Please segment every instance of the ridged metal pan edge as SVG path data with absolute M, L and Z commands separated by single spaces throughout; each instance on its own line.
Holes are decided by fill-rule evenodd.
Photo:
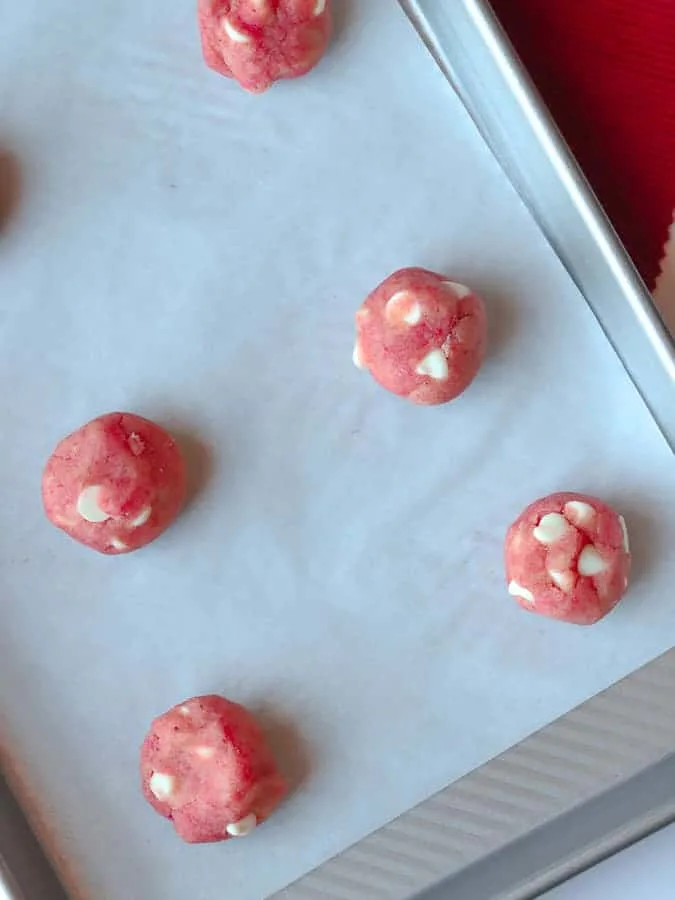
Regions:
M 669 652 L 371 835 L 278 894 L 278 900 L 410 900 L 414 898 L 469 900 L 527 900 L 675 819 L 675 721 L 675 651 Z

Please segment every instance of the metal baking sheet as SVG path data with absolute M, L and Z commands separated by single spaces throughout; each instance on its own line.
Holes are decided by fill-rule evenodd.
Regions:
M 66 900 L 66 896 L 34 835 L 27 822 L 23 813 L 5 780 L 0 775 L 0 900 Z
M 482 770 L 498 788 L 461 812 L 436 799 L 420 808 L 427 829 L 409 831 L 412 813 L 397 820 L 400 832 L 380 831 L 288 889 L 284 885 L 664 651 L 674 622 L 667 599 L 673 564 L 651 548 L 672 545 L 675 484 L 669 450 L 568 275 L 419 40 L 394 4 L 343 4 L 333 53 L 312 77 L 253 100 L 207 72 L 185 49 L 194 11 L 172 7 L 159 21 L 152 2 L 101 3 L 83 13 L 62 0 L 23 4 L 3 19 L 3 117 L 26 172 L 27 195 L 3 246 L 1 378 L 16 387 L 3 406 L 7 432 L 18 436 L 2 452 L 9 485 L 3 508 L 0 703 L 5 766 L 71 896 L 101 900 L 221 896 L 257 900 L 280 890 L 290 896 L 409 897 L 450 877 L 457 855 L 439 837 L 451 833 L 471 848 L 463 863 L 500 849 L 499 836 L 526 833 L 552 807 L 532 798 L 528 768 L 520 819 L 503 809 L 499 759 Z M 53 440 L 91 414 L 116 406 L 132 407 L 189 434 L 188 445 L 199 460 L 202 486 L 181 523 L 157 545 L 126 560 L 99 560 L 45 527 L 37 502 L 36 477 Z M 291 801 L 250 842 L 186 849 L 143 804 L 136 783 L 136 750 L 151 716 L 185 695 L 216 689 L 258 706 L 298 784 Z M 494 326 L 492 359 L 465 402 L 425 414 L 390 399 L 348 367 L 353 306 L 386 271 L 414 260 L 473 282 L 486 294 Z M 499 566 L 503 526 L 530 498 L 565 482 L 617 501 L 634 526 L 637 579 L 631 601 L 594 630 L 567 629 L 523 615 L 505 598 Z M 559 789 L 562 805 L 577 794 Z
M 671 854 L 675 836 L 675 824 L 670 824 L 655 831 L 621 852 L 547 892 L 544 900 L 585 900 L 610 896 L 615 900 L 630 900 L 643 895 L 647 884 L 650 897 L 668 898 L 672 892 L 672 885 L 675 878 L 675 857 Z

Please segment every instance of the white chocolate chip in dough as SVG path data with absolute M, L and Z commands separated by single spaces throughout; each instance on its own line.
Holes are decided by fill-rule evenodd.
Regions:
M 250 39 L 249 36 L 240 31 L 233 26 L 229 19 L 225 18 L 222 21 L 222 28 L 230 39 L 231 40 L 236 43 L 248 43 Z
M 102 510 L 98 504 L 99 495 L 102 488 L 98 485 L 93 485 L 83 489 L 79 495 L 76 506 L 78 514 L 84 519 L 90 523 L 99 524 L 107 521 L 110 517 L 106 512 Z
M 406 289 L 395 293 L 387 300 L 384 307 L 385 317 L 389 320 L 398 320 L 400 317 L 400 307 L 408 302 L 410 294 Z
M 317 0 L 313 12 L 313 16 L 317 17 L 325 11 L 327 0 Z
M 579 557 L 577 567 L 580 575 L 586 577 L 592 577 L 602 573 L 607 569 L 607 565 L 595 547 L 589 544 L 582 551 Z
M 622 532 L 622 538 L 623 548 L 626 553 L 630 553 L 630 544 L 629 539 L 628 532 L 625 520 L 623 516 L 619 515 L 618 519 Z
M 568 501 L 564 507 L 564 513 L 569 521 L 578 526 L 587 525 L 593 520 L 596 510 L 589 504 L 582 501 Z
M 533 530 L 533 536 L 541 544 L 549 545 L 556 542 L 569 530 L 570 526 L 564 516 L 559 513 L 548 513 L 542 517 L 539 523 Z
M 385 305 L 385 316 L 388 321 L 393 324 L 398 324 L 403 323 L 411 326 L 420 323 L 422 316 L 422 310 L 420 305 L 415 299 L 414 294 L 406 290 L 401 290 L 392 295 Z
M 436 349 L 429 352 L 421 361 L 417 366 L 415 371 L 418 375 L 427 376 L 437 381 L 444 381 L 448 379 L 449 373 L 447 358 L 440 349 Z
M 186 717 L 191 715 L 191 712 L 190 707 L 184 704 L 179 707 L 178 711 L 181 715 L 186 716 Z
M 535 606 L 535 599 L 533 594 L 531 591 L 524 587 L 514 580 L 512 580 L 508 586 L 508 591 L 511 596 L 522 599 L 530 605 Z
M 235 823 L 227 824 L 226 833 L 232 837 L 243 837 L 247 836 L 253 832 L 257 825 L 257 818 L 255 814 L 251 814 Z
M 554 584 L 564 592 L 569 593 L 573 589 L 575 580 L 572 572 L 568 570 L 558 571 L 560 570 L 548 570 L 549 575 Z
M 116 537 L 111 539 L 110 543 L 113 548 L 118 551 L 122 551 L 128 549 L 128 545 L 123 541 Z
M 131 525 L 135 528 L 141 527 L 143 525 L 147 523 L 152 513 L 152 506 L 146 506 L 136 518 L 131 521 Z
M 407 325 L 413 326 L 419 324 L 422 318 L 422 308 L 418 302 L 413 303 L 408 312 L 404 315 L 403 320 Z
M 203 746 L 196 747 L 194 752 L 199 758 L 204 760 L 211 759 L 215 754 L 215 750 L 213 747 Z
M 161 772 L 155 772 L 151 777 L 149 783 L 149 788 L 152 794 L 160 801 L 166 801 L 171 797 L 174 791 L 176 779 L 172 776 Z
M 357 340 L 355 343 L 353 351 L 352 358 L 354 364 L 357 368 L 362 370 L 365 369 L 365 364 L 362 353 L 360 342 Z
M 444 281 L 443 284 L 451 289 L 456 295 L 460 300 L 472 294 L 471 289 L 466 286 L 462 284 L 451 281 Z

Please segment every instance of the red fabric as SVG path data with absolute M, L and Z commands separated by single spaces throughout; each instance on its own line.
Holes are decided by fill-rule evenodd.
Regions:
M 592 185 L 647 283 L 653 286 L 675 206 L 675 0 L 491 0 L 494 7 Z

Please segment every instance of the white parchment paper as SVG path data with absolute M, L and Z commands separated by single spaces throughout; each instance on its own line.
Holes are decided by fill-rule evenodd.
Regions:
M 671 454 L 580 297 L 394 2 L 337 2 L 337 36 L 329 57 L 313 75 L 254 99 L 206 70 L 199 57 L 192 2 L 25 0 L 4 6 L 0 20 L 0 138 L 22 163 L 23 198 L 0 241 L 0 361 L 3 499 L 0 510 L 0 704 L 3 754 L 73 894 L 95 900 L 259 900 L 667 648 L 675 626 L 675 470 Z M 199 848 L 183 846 L 139 796 L 137 752 L 151 717 L 186 696 L 216 690 L 260 710 L 296 790 L 274 819 L 248 840 Z M 155 545 L 127 558 L 105 559 L 71 542 L 43 519 L 38 486 L 43 462 L 59 438 L 96 414 L 120 408 L 151 416 L 182 435 L 197 470 L 194 500 L 180 522 Z M 351 365 L 353 311 L 371 288 L 394 269 L 411 263 L 437 269 L 484 292 L 492 324 L 490 359 L 472 389 L 451 406 L 422 410 L 387 395 Z M 545 492 L 567 489 L 595 492 L 622 509 L 633 533 L 635 586 L 618 611 L 594 629 L 571 628 L 522 613 L 508 597 L 502 580 L 501 544 L 505 528 L 526 503 Z

